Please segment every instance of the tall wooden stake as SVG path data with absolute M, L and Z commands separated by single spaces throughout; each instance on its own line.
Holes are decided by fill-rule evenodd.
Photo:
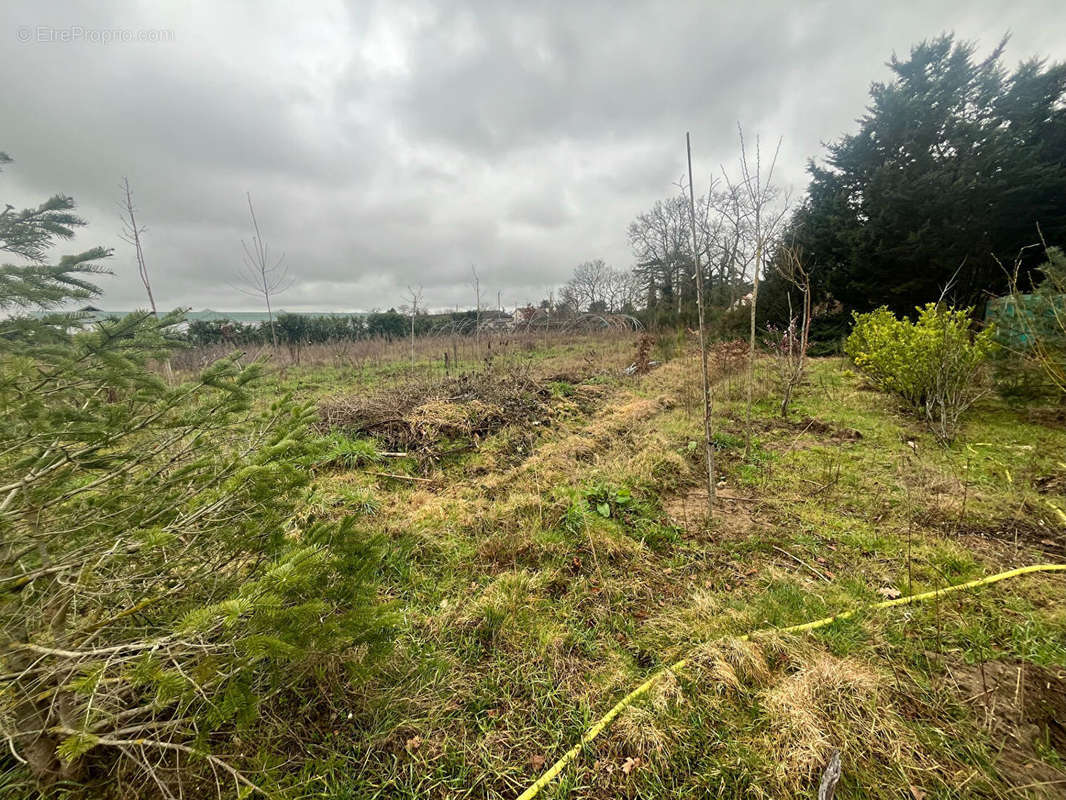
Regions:
M 703 394 L 704 418 L 704 438 L 707 473 L 708 505 L 708 519 L 713 518 L 713 506 L 716 492 L 711 420 L 712 420 L 712 404 L 708 371 L 708 358 L 705 327 L 705 313 L 702 269 L 700 265 L 695 216 L 694 191 L 691 157 L 690 135 L 686 131 L 686 141 L 690 202 L 690 223 L 696 279 L 699 337 Z
M 744 460 L 750 462 L 753 391 L 755 368 L 756 314 L 759 285 L 759 276 L 762 257 L 762 242 L 760 230 L 760 212 L 757 206 L 755 227 L 757 240 L 753 282 L 750 310 L 749 349 L 747 369 L 745 441 Z
M 477 363 L 475 369 L 480 363 L 481 356 L 480 339 L 480 324 L 481 320 L 480 313 L 481 309 L 480 302 L 480 289 L 479 276 L 475 267 L 471 264 L 476 300 L 475 335 L 475 350 Z

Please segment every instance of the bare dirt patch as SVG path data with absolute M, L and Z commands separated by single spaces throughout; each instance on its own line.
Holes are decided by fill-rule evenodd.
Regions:
M 931 508 L 921 514 L 917 521 L 948 536 L 987 541 L 1000 551 L 1017 553 L 1023 550 L 1036 550 L 1045 557 L 1054 560 L 1066 559 L 1066 529 L 1050 525 L 1043 521 L 1041 511 L 1027 504 L 1013 514 L 993 519 L 981 519 L 965 516 L 947 509 Z
M 1017 787 L 1026 786 L 1035 796 L 1062 797 L 1066 792 L 1066 773 L 1041 758 L 1040 751 L 1052 751 L 1066 759 L 1066 669 L 1050 669 L 1024 662 L 1013 663 L 995 661 L 975 666 L 959 664 L 951 667 L 948 673 L 965 703 L 973 708 L 981 725 L 1000 748 L 996 763 L 998 768 Z
M 864 438 L 862 432 L 854 428 L 842 427 L 818 418 L 806 417 L 799 419 L 775 418 L 753 420 L 753 429 L 765 435 L 767 449 L 776 450 L 792 450 L 829 445 L 841 445 L 859 441 Z
M 1027 415 L 1029 421 L 1048 427 L 1058 428 L 1062 428 L 1066 427 L 1066 407 L 1051 407 L 1033 408 L 1028 410 Z
M 862 433 L 856 429 L 836 426 L 823 420 L 810 417 L 806 417 L 790 424 L 794 430 L 799 430 L 839 441 L 857 441 L 863 438 Z
M 688 534 L 713 530 L 715 539 L 744 539 L 756 528 L 756 522 L 749 498 L 736 494 L 731 489 L 717 489 L 713 524 L 709 524 L 707 516 L 707 490 L 700 488 L 694 488 L 684 494 L 674 495 L 662 502 L 663 512 L 668 522 Z
M 1066 473 L 1057 473 L 1048 475 L 1038 476 L 1033 482 L 1036 491 L 1044 495 L 1061 495 L 1066 494 Z

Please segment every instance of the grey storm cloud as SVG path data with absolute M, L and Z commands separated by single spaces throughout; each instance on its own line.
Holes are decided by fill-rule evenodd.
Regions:
M 26 207 L 60 191 L 74 196 L 90 225 L 67 247 L 114 246 L 102 306 L 119 310 L 144 304 L 131 249 L 120 240 L 119 181 L 129 176 L 146 233 L 144 244 L 157 297 L 164 306 L 251 308 L 255 301 L 233 290 L 248 225 L 245 192 L 252 192 L 267 241 L 285 255 L 295 284 L 277 303 L 289 310 L 349 310 L 399 305 L 408 285 L 420 284 L 429 306 L 471 305 L 471 265 L 476 265 L 485 295 L 509 304 L 538 300 L 582 261 L 599 257 L 620 268 L 632 265 L 625 229 L 634 216 L 671 192 L 682 173 L 684 132 L 692 131 L 698 179 L 704 183 L 737 158 L 737 121 L 770 148 L 782 137 L 778 176 L 798 197 L 804 189 L 806 159 L 820 154 L 821 144 L 851 130 L 866 106 L 869 83 L 887 77 L 886 59 L 948 29 L 988 51 L 1010 31 L 1009 59 L 1066 57 L 1065 12 L 1058 1 L 910 3 L 514 2 L 208 3 L 8 3 L 0 7 L 0 107 L 4 112 L 0 148 L 16 159 L 0 178 L 4 202 Z

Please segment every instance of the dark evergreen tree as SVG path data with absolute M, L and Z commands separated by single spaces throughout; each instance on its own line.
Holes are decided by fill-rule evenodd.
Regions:
M 402 338 L 408 333 L 409 319 L 391 308 L 385 312 L 372 312 L 367 318 L 367 336 L 384 338 L 390 340 Z
M 1038 240 L 1037 225 L 1050 243 L 1066 239 L 1066 66 L 1030 59 L 1010 74 L 1001 65 L 1006 39 L 985 60 L 975 60 L 975 46 L 946 35 L 914 47 L 907 60 L 891 59 L 892 82 L 872 84 L 870 105 L 857 132 L 829 145 L 825 166 L 809 165 L 812 180 L 806 202 L 793 217 L 791 236 L 807 251 L 816 288 L 857 309 L 886 305 L 899 312 L 911 312 L 917 304 L 936 299 L 950 282 L 955 303 L 980 305 L 987 294 L 1006 291 L 1007 277 L 999 262 L 1011 265 L 1020 249 Z

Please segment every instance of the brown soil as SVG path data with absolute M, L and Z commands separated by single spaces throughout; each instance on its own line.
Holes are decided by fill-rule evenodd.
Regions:
M 1033 481 L 1034 487 L 1039 493 L 1047 495 L 1059 495 L 1066 494 L 1066 474 L 1059 473 L 1054 475 L 1039 476 Z
M 755 527 L 756 522 L 749 499 L 728 489 L 717 489 L 713 526 L 707 525 L 707 490 L 700 488 L 693 488 L 686 494 L 672 496 L 663 503 L 663 511 L 669 522 L 688 534 L 695 534 L 713 527 L 714 539 L 745 539 Z
M 799 419 L 780 418 L 757 420 L 753 421 L 753 428 L 765 434 L 772 434 L 768 439 L 770 449 L 801 449 L 828 444 L 841 444 L 861 440 L 864 436 L 858 429 L 839 427 L 818 418 L 806 417 Z
M 947 672 L 962 698 L 974 711 L 998 751 L 996 767 L 1016 788 L 1026 787 L 1033 797 L 1066 797 L 1066 773 L 1041 758 L 1038 752 L 1052 750 L 1066 759 L 1066 669 L 1050 669 L 1027 663 L 993 661 L 980 665 L 954 665 Z
M 997 519 L 972 519 L 944 510 L 931 509 L 921 514 L 917 521 L 924 525 L 939 530 L 945 535 L 985 540 L 1015 552 L 1034 550 L 1049 560 L 1061 560 L 1066 558 L 1066 530 L 1041 524 L 1041 516 L 1036 509 L 1026 506 L 1017 513 Z
M 1027 414 L 1029 421 L 1049 427 L 1066 427 L 1066 407 L 1047 407 L 1030 409 Z

